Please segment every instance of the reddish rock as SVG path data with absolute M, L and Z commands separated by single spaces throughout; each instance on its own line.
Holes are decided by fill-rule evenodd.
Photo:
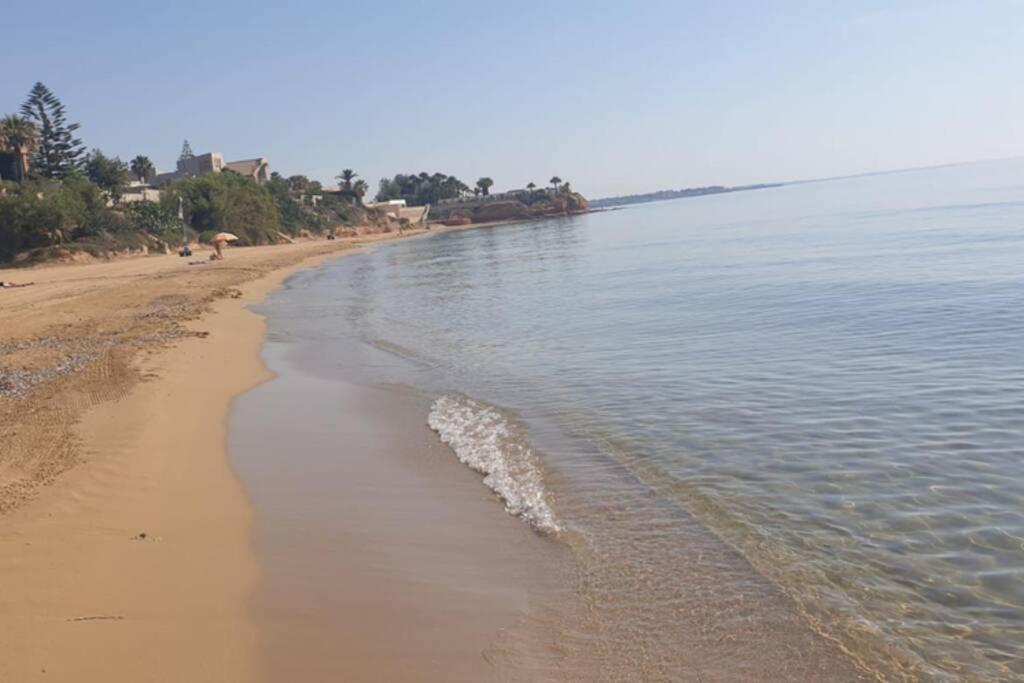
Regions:
M 471 224 L 473 221 L 469 216 L 456 214 L 449 217 L 441 222 L 446 226 L 462 226 Z
M 477 223 L 523 219 L 531 217 L 531 213 L 529 207 L 518 201 L 494 201 L 481 206 L 474 212 L 473 221 Z

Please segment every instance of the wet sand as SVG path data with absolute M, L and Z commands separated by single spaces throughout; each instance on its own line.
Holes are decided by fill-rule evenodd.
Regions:
M 449 681 L 520 680 L 524 662 L 515 670 L 495 664 L 503 656 L 502 641 L 525 619 L 544 606 L 567 599 L 571 566 L 568 548 L 507 515 L 476 474 L 465 468 L 424 424 L 430 400 L 407 388 L 359 386 L 294 370 L 238 399 L 231 423 L 231 456 L 257 511 L 254 537 L 264 576 L 252 607 L 262 634 L 261 649 L 269 680 Z

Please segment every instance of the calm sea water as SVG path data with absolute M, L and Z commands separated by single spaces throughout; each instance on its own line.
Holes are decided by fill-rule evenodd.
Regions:
M 725 542 L 783 594 L 814 629 L 882 679 L 1024 680 L 1024 159 L 822 182 L 652 204 L 567 219 L 443 234 L 388 245 L 299 276 L 268 305 L 273 336 L 295 343 L 299 356 L 322 371 L 353 373 L 366 381 L 414 385 L 439 398 L 428 420 L 466 463 L 484 472 L 513 514 L 577 548 L 584 571 L 580 589 L 623 671 L 671 672 L 670 654 L 696 642 L 677 616 L 701 611 L 692 594 L 716 595 L 732 577 L 726 569 L 691 574 L 699 527 Z M 741 599 L 755 604 L 762 590 L 753 588 Z

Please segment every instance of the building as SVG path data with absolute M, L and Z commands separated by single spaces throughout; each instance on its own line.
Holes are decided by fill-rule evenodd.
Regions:
M 364 204 L 368 208 L 381 208 L 385 210 L 395 210 L 399 208 L 404 208 L 408 205 L 405 199 L 394 199 L 390 200 L 375 202 L 368 202 Z
M 145 201 L 154 202 L 160 202 L 161 191 L 150 187 L 145 183 L 137 181 L 131 181 L 128 185 L 123 188 L 120 202 L 124 204 Z
M 214 152 L 197 155 L 192 154 L 186 143 L 186 147 L 177 163 L 177 170 L 170 172 L 158 173 L 150 179 L 150 185 L 157 186 L 170 182 L 190 177 L 195 177 L 208 173 L 220 173 L 226 170 L 251 178 L 258 183 L 267 182 L 270 178 L 269 163 L 266 158 L 261 157 L 252 159 L 226 162 L 221 153 Z
M 224 168 L 254 179 L 258 183 L 263 183 L 269 181 L 270 177 L 270 173 L 269 164 L 266 158 L 259 158 L 224 163 Z
M 408 207 L 405 199 L 394 199 L 385 201 L 365 203 L 365 207 L 372 209 L 376 209 L 393 219 L 400 221 L 403 219 L 407 220 L 410 224 L 425 224 L 429 214 L 430 206 L 420 206 Z

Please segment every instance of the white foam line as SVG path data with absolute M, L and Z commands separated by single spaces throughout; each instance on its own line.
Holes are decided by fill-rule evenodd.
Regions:
M 529 445 L 502 413 L 495 408 L 463 396 L 446 395 L 434 401 L 428 419 L 428 424 L 453 450 L 460 461 L 484 476 L 483 482 L 503 499 L 507 512 L 522 518 L 541 531 L 555 533 L 560 532 L 560 526 L 546 499 L 546 491 L 536 457 Z

